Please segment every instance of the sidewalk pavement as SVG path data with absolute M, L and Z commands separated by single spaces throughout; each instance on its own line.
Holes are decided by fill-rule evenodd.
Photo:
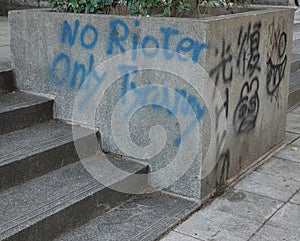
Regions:
M 285 147 L 273 155 L 251 173 L 247 175 L 233 186 L 227 189 L 225 193 L 217 198 L 207 206 L 196 213 L 186 221 L 177 227 L 162 239 L 164 241 L 195 241 L 199 240 L 212 241 L 216 240 L 229 241 L 247 240 L 256 241 L 300 240 L 300 106 L 288 113 L 286 133 Z M 6 17 L 0 17 L 0 69 L 10 67 L 9 28 Z M 295 21 L 300 21 L 300 14 L 297 14 Z
M 300 105 L 296 108 L 288 113 L 286 130 L 285 147 L 271 156 L 260 166 L 240 180 L 233 186 L 227 189 L 225 193 L 217 198 L 207 206 L 196 213 L 186 221 L 178 226 L 165 237 L 161 241 L 195 241 L 199 240 L 212 241 L 218 240 L 225 241 L 252 240 L 250 241 L 293 241 L 300 240 Z

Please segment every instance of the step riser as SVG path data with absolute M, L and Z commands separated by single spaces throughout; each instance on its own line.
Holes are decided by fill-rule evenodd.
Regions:
M 30 180 L 46 174 L 62 167 L 79 161 L 79 159 L 73 140 L 64 144 L 56 146 L 50 149 L 42 151 L 32 155 L 28 155 L 22 159 L 13 162 L 6 165 L 0 166 L 0 191 L 2 191 L 12 187 L 26 182 Z M 95 138 L 95 134 L 91 134 L 93 135 L 85 136 L 75 141 L 80 144 L 82 148 L 85 148 L 87 155 L 93 155 L 99 150 L 99 146 L 91 144 Z
M 14 87 L 13 80 L 13 74 L 11 70 L 7 71 L 0 71 L 0 94 L 5 93 L 7 93 L 13 91 Z
M 0 113 L 0 124 L 1 122 L 0 131 L 0 135 L 1 135 L 19 130 L 44 122 L 53 118 L 53 110 L 52 112 L 53 105 L 53 101 L 49 101 L 44 103 L 38 104 L 24 108 L 11 111 L 2 113 Z
M 62 234 L 72 229 L 83 225 L 92 219 L 98 216 L 128 200 L 134 196 L 133 194 L 127 194 L 115 191 L 109 188 L 105 188 L 98 192 L 90 196 L 89 196 L 73 205 L 54 214 L 33 225 L 30 226 L 16 234 L 4 240 L 11 241 L 29 240 L 32 241 L 50 241 L 58 237 Z M 146 188 L 148 184 L 148 178 L 145 178 L 144 183 L 140 182 L 138 185 L 142 190 Z M 141 173 L 145 174 L 149 172 L 147 167 L 137 173 Z M 126 179 L 120 182 L 126 182 Z

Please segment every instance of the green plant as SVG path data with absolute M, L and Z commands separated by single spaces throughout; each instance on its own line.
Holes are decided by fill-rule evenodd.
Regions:
M 96 14 L 96 13 L 117 14 L 128 14 L 135 15 L 150 16 L 159 14 L 163 16 L 181 16 L 190 10 L 192 5 L 196 6 L 196 7 L 199 12 L 200 7 L 212 8 L 213 7 L 220 7 L 224 8 L 226 6 L 228 10 L 241 4 L 246 4 L 249 0 L 48 0 L 53 10 L 61 12 L 87 13 L 91 13 Z
M 113 0 L 48 0 L 53 10 L 61 12 L 65 12 L 84 13 L 107 13 L 112 6 L 113 8 L 113 5 L 115 1 Z

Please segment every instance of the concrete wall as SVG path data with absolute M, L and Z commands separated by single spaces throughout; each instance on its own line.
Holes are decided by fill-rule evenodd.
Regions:
M 18 89 L 55 96 L 55 117 L 100 128 L 102 148 L 106 151 L 127 155 L 149 162 L 154 173 L 150 182 L 156 187 L 165 187 L 169 191 L 197 199 L 202 198 L 222 187 L 226 182 L 246 169 L 249 165 L 282 142 L 285 128 L 291 52 L 293 17 L 293 9 L 282 10 L 270 9 L 232 15 L 201 19 L 145 18 L 67 14 L 33 11 L 10 12 L 12 61 Z
M 1 0 L 0 3 L 0 16 L 3 15 L 7 15 L 8 11 L 11 10 L 23 9 L 36 8 L 46 8 L 50 7 L 50 6 L 47 0 Z

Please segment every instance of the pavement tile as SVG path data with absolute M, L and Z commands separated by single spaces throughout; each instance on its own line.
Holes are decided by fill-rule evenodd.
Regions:
M 300 186 L 300 183 L 295 181 L 286 179 L 276 176 L 271 175 L 271 174 L 254 171 L 254 172 L 250 174 L 243 179 L 233 187 L 237 190 L 245 191 L 261 195 L 282 201 L 286 202 L 296 192 Z
M 0 35 L 0 46 L 6 46 L 10 45 L 10 39 L 9 35 Z
M 297 107 L 290 112 L 292 113 L 300 113 L 300 106 Z
M 0 57 L 0 72 L 3 70 L 7 70 L 11 68 L 11 64 L 10 60 L 5 58 L 6 59 Z
M 300 205 L 293 204 L 291 203 L 287 203 L 266 223 L 272 226 L 290 229 L 297 229 L 300 234 Z
M 296 162 L 287 160 L 279 159 L 274 157 L 269 160 L 269 161 L 265 163 L 255 171 L 267 173 L 273 175 L 278 176 L 283 178 L 300 182 L 300 167 L 300 162 Z M 299 182 L 299 187 L 300 185 L 300 183 Z
M 295 146 L 300 147 L 300 139 L 295 140 L 292 144 L 289 145 L 291 146 Z M 299 124 L 300 126 L 300 123 Z M 300 148 L 299 147 L 299 149 L 300 149 Z M 300 158 L 300 155 L 299 156 Z
M 238 217 L 243 218 L 262 223 L 268 219 L 272 215 L 282 206 L 283 202 L 276 200 L 263 196 L 247 192 L 240 191 L 234 190 L 230 190 L 221 196 L 217 198 L 213 201 L 211 205 L 206 208 L 206 212 L 214 210 L 221 211 Z
M 11 31 L 10 30 L 9 28 L 1 28 L 0 26 L 0 36 L 7 35 L 9 35 L 7 34 Z
M 252 241 L 293 241 L 300 240 L 300 232 L 296 229 L 288 229 L 279 227 L 275 227 L 268 225 L 266 225 L 262 227 L 262 228 L 254 237 L 249 240 Z
M 286 147 L 280 151 L 274 154 L 274 157 L 278 157 L 284 159 L 296 162 L 300 162 L 300 147 L 298 143 L 300 142 L 296 141 Z
M 6 34 L 6 35 L 10 32 L 10 28 L 8 24 L 9 23 L 0 23 L 0 33 L 2 34 Z
M 163 241 L 199 241 L 199 239 L 196 239 L 192 237 L 187 236 L 183 234 L 173 231 L 171 232 L 170 232 L 167 236 L 160 240 Z
M 10 47 L 8 46 L 0 46 L 0 58 L 3 58 L 10 59 Z
M 260 224 L 256 222 L 246 219 L 237 217 L 230 214 L 215 210 L 206 210 L 204 209 L 194 215 L 181 225 L 175 229 L 177 231 L 183 234 L 186 234 L 193 237 L 198 238 L 201 240 L 222 241 L 226 240 L 243 241 L 248 240 L 251 236 L 259 228 Z
M 285 132 L 285 144 L 287 145 L 294 141 L 295 140 L 300 137 L 300 134 L 297 134 L 289 132 Z
M 300 205 L 300 191 L 296 194 L 295 195 L 290 201 L 291 203 Z
M 300 131 L 300 113 L 291 112 L 287 114 L 287 121 L 286 130 L 294 133 L 298 133 L 299 135 Z

